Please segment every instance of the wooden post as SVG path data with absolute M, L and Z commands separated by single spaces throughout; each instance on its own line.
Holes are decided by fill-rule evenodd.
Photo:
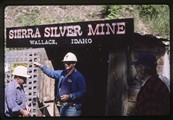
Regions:
M 106 115 L 116 116 L 116 115 L 120 116 L 121 115 L 125 115 L 126 113 L 126 107 L 125 107 L 127 103 L 128 97 L 127 93 L 128 89 L 127 82 L 127 65 L 126 50 L 125 48 L 119 49 L 121 48 L 117 49 L 119 48 L 112 50 L 109 54 L 109 61 L 108 76 L 107 93 L 106 111 Z

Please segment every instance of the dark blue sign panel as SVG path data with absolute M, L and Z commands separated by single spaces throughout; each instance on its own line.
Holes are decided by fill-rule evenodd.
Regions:
M 56 24 L 42 25 L 34 26 L 18 27 L 6 28 L 7 47 L 45 47 L 52 46 L 56 47 L 77 46 L 96 46 L 99 44 L 106 44 L 108 45 L 115 41 L 116 42 L 122 41 L 125 42 L 128 40 L 129 36 L 132 36 L 134 31 L 133 25 L 133 19 L 120 19 L 116 20 L 108 20 L 96 21 L 82 22 L 74 23 Z

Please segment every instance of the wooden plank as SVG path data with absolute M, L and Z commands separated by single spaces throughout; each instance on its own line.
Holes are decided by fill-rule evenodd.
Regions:
M 128 100 L 128 96 L 127 93 L 128 89 L 127 82 L 127 71 L 126 73 L 127 67 L 126 54 L 126 50 L 122 48 L 123 49 L 115 49 L 112 51 L 110 51 L 109 58 L 109 63 L 108 76 L 107 93 L 106 111 L 106 114 L 109 115 L 125 115 L 126 113 L 126 106 L 125 106 Z

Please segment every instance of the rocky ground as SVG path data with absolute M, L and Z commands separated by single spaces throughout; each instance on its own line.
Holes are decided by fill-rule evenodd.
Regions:
M 32 19 L 35 23 L 33 24 L 51 24 L 56 23 L 54 24 L 61 23 L 62 23 L 74 21 L 88 21 L 100 19 L 99 20 L 101 19 L 100 13 L 101 15 L 102 6 L 100 5 L 82 5 L 78 6 L 74 5 L 62 6 L 63 5 L 59 6 L 7 6 L 5 9 L 5 27 L 12 27 L 23 26 L 29 24 L 33 25 L 30 23 Z M 25 24 L 26 23 L 28 24 Z

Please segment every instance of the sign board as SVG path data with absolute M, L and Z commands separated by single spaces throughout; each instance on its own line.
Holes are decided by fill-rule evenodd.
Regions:
M 133 19 L 120 19 L 116 20 L 104 20 L 98 21 L 80 22 L 72 23 L 56 24 L 44 25 L 32 26 L 18 27 L 6 28 L 7 47 L 46 47 L 53 46 L 57 47 L 72 46 L 96 46 L 104 41 L 105 42 L 107 42 L 119 40 L 115 38 L 121 38 L 122 41 L 124 37 L 125 38 L 129 38 L 129 35 L 132 35 L 134 31 L 133 26 Z

